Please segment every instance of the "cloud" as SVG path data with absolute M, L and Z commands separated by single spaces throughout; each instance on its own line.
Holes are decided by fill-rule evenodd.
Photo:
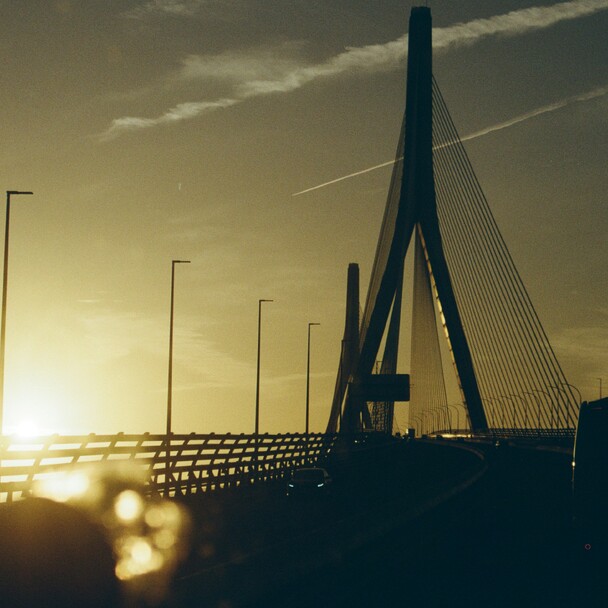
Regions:
M 535 109 L 502 122 L 489 126 L 460 138 L 460 142 L 470 141 L 489 134 L 518 124 L 541 115 L 559 110 L 575 103 L 587 101 L 604 96 L 608 93 L 608 86 L 603 86 L 578 95 L 569 97 Z M 393 165 L 404 157 L 401 157 L 394 160 L 384 162 L 331 180 L 305 189 L 292 194 L 292 197 L 298 196 L 384 167 Z M 458 142 L 451 141 L 438 145 L 433 149 L 439 149 L 448 147 Z
M 292 92 L 316 80 L 354 73 L 386 71 L 398 67 L 406 56 L 407 34 L 387 43 L 347 48 L 342 52 L 318 64 L 307 64 L 297 56 L 288 56 L 284 53 L 257 51 L 247 55 L 240 53 L 225 53 L 213 56 L 201 56 L 191 55 L 184 60 L 180 73 L 181 78 L 205 80 L 211 78 L 219 78 L 231 82 L 234 88 L 233 95 L 219 100 L 182 103 L 156 118 L 126 117 L 115 119 L 107 131 L 100 136 L 101 140 L 111 139 L 121 133 L 194 118 L 213 109 L 226 108 L 250 98 L 263 95 Z M 546 6 L 528 8 L 433 30 L 433 47 L 440 52 L 471 45 L 483 39 L 496 36 L 517 36 L 553 26 L 558 23 L 591 15 L 608 8 L 608 0 L 578 0 Z M 155 0 L 142 7 L 148 10 L 159 10 L 188 13 L 203 5 L 202 1 Z
M 302 60 L 299 56 L 303 45 L 299 43 L 291 42 L 277 46 L 257 49 L 252 51 L 228 51 L 211 56 L 189 55 L 182 62 L 182 66 L 179 73 L 179 78 L 187 80 L 203 80 L 214 79 L 235 84 L 260 80 L 275 80 L 284 78 L 288 74 L 294 72 L 301 66 Z
M 203 10 L 208 9 L 212 9 L 225 4 L 227 0 L 150 0 L 142 5 L 124 13 L 123 16 L 135 19 L 142 19 L 150 15 L 163 15 L 175 17 L 188 18 L 200 15 Z
M 576 0 L 547 6 L 526 8 L 509 12 L 505 14 L 458 24 L 443 28 L 433 28 L 433 48 L 438 49 L 445 49 L 455 46 L 459 47 L 473 44 L 482 39 L 493 36 L 516 36 L 525 34 L 533 31 L 550 27 L 558 23 L 583 17 L 608 9 L 608 0 Z
M 239 103 L 237 99 L 222 98 L 214 101 L 187 102 L 176 105 L 160 116 L 156 118 L 124 117 L 113 120 L 110 127 L 103 133 L 99 135 L 99 140 L 104 141 L 111 140 L 120 134 L 129 131 L 140 130 L 164 124 L 173 123 L 196 117 L 204 113 L 223 108 Z
M 124 117 L 113 120 L 109 129 L 99 136 L 99 140 L 109 140 L 124 132 L 139 130 L 196 117 L 211 110 L 232 106 L 249 98 L 267 94 L 291 92 L 319 78 L 336 76 L 351 71 L 390 69 L 396 66 L 404 58 L 405 41 L 404 37 L 396 41 L 385 44 L 349 49 L 325 62 L 315 65 L 305 65 L 296 57 L 286 57 L 284 52 L 292 52 L 298 45 L 291 44 L 275 49 L 256 51 L 248 55 L 228 52 L 213 56 L 190 55 L 183 62 L 179 76 L 185 80 L 197 80 L 216 79 L 231 82 L 234 87 L 234 96 L 213 101 L 187 102 L 178 105 L 156 118 Z
M 352 72 L 388 70 L 398 66 L 405 56 L 406 40 L 405 36 L 393 42 L 356 48 L 350 48 L 326 61 L 316 65 L 299 67 L 276 79 L 260 79 L 244 82 L 238 86 L 238 91 L 242 99 L 272 93 L 291 92 L 317 79 L 332 77 Z

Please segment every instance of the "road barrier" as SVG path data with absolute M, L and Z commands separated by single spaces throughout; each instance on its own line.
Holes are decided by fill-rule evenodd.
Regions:
M 126 464 L 142 471 L 147 477 L 147 492 L 166 496 L 186 495 L 283 478 L 291 470 L 297 467 L 315 464 L 327 456 L 336 442 L 337 435 L 315 434 L 273 434 L 248 435 L 242 434 L 191 434 L 170 436 L 169 449 L 166 435 L 120 433 L 116 435 L 61 436 L 57 435 L 31 438 L 1 437 L 0 442 L 0 502 L 9 502 L 29 495 L 36 482 L 80 466 L 118 465 Z

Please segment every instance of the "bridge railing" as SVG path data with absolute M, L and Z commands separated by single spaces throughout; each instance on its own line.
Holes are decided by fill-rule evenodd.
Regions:
M 313 434 L 238 435 L 234 434 L 205 434 L 171 435 L 168 446 L 166 435 L 139 434 L 121 434 L 116 435 L 54 436 L 30 438 L 1 437 L 0 442 L 0 502 L 9 502 L 29 495 L 35 482 L 50 477 L 74 467 L 96 463 L 127 463 L 145 472 L 149 480 L 148 492 L 166 495 L 185 495 L 282 478 L 291 470 L 299 466 L 314 464 L 328 455 L 335 443 L 337 435 Z
M 489 428 L 485 431 L 481 431 L 473 432 L 469 429 L 439 429 L 431 431 L 428 435 L 451 435 L 468 436 L 483 439 L 517 438 L 557 440 L 573 440 L 575 435 L 576 429 L 572 428 L 521 428 Z

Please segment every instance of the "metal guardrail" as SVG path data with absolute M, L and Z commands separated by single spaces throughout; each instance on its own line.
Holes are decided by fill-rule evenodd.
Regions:
M 312 434 L 241 435 L 229 434 L 207 434 L 171 435 L 168 450 L 166 435 L 146 434 L 134 434 L 67 436 L 56 435 L 32 438 L 0 437 L 0 502 L 9 502 L 29 495 L 35 482 L 77 466 L 95 463 L 129 463 L 147 473 L 149 493 L 173 496 L 193 494 L 251 483 L 283 478 L 287 472 L 299 466 L 314 464 L 327 455 L 335 444 L 338 435 Z
M 517 438 L 544 439 L 573 440 L 576 432 L 575 428 L 506 428 L 489 428 L 485 431 L 481 431 L 473 432 L 469 429 L 453 429 L 435 430 L 428 434 L 433 435 L 451 435 L 468 436 L 481 439 Z

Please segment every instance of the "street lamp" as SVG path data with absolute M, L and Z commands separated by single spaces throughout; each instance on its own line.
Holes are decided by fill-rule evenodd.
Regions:
M 449 408 L 454 408 L 456 412 L 457 419 L 456 426 L 456 430 L 460 430 L 460 419 L 458 406 L 455 404 L 448 404 L 446 407 L 448 408 L 448 412 L 450 412 L 449 416 L 450 420 L 450 427 L 452 427 L 451 420 L 451 413 Z M 452 428 L 449 429 L 452 431 Z
M 549 424 L 548 428 L 552 429 L 554 428 L 553 419 L 553 409 L 554 411 L 553 402 L 553 397 L 547 392 L 541 389 L 533 389 L 533 393 L 541 393 L 547 397 L 546 401 L 549 407 L 550 411 L 550 416 L 547 416 L 546 411 L 545 407 L 545 418 Z
M 429 411 L 425 409 L 421 412 L 421 416 L 423 424 L 422 425 L 423 429 L 422 430 L 422 434 L 428 434 L 430 426 L 428 422 L 427 423 L 427 419 L 429 412 Z
M 500 405 L 500 423 L 501 429 L 504 433 L 505 427 L 505 405 L 502 400 L 502 396 L 501 398 L 496 398 L 496 399 Z
M 517 398 L 521 399 L 524 404 L 524 424 L 523 428 L 527 427 L 527 420 L 528 416 L 527 405 L 527 401 L 521 395 L 517 394 L 510 394 L 507 398 L 511 399 L 513 406 L 513 428 L 516 428 L 516 405 L 514 400 L 513 402 L 513 398 Z M 520 421 L 520 429 L 521 427 L 521 418 L 519 415 Z
M 308 331 L 307 354 L 307 364 L 306 387 L 306 418 L 305 431 L 308 436 L 309 430 L 309 396 L 310 374 L 310 357 L 311 329 L 312 326 L 319 326 L 321 323 L 314 323 L 308 322 Z
M 577 393 L 579 400 L 579 406 L 582 402 L 582 395 L 580 390 L 574 385 L 567 382 L 560 382 L 561 385 L 567 386 L 575 390 Z
M 511 428 L 514 429 L 516 428 L 516 403 L 514 400 L 513 395 L 501 395 L 500 397 L 507 399 L 511 402 L 512 406 L 512 423 Z
M 2 304 L 0 330 L 0 436 L 2 435 L 3 425 L 4 387 L 5 355 L 6 325 L 7 291 L 8 271 L 9 233 L 11 195 L 33 195 L 32 191 L 19 191 L 11 190 L 6 192 L 6 208 L 5 231 L 4 256 L 3 280 Z
M 169 345 L 168 376 L 167 408 L 166 415 L 166 471 L 165 475 L 166 489 L 166 494 L 168 497 L 169 487 L 170 444 L 172 408 L 172 378 L 173 356 L 173 331 L 174 309 L 174 298 L 175 264 L 181 264 L 192 263 L 188 260 L 172 260 L 171 285 L 170 318 Z
M 439 408 L 441 406 L 434 406 L 428 409 L 430 415 L 431 427 L 430 431 L 433 432 L 440 430 L 441 424 L 441 412 Z
M 504 428 L 504 406 L 501 400 L 497 398 L 493 397 L 484 397 L 483 400 L 488 401 L 491 406 L 492 414 L 492 423 L 495 427 L 497 424 L 501 426 L 495 428 Z M 496 411 L 497 408 L 494 404 L 496 401 L 499 405 L 498 410 L 499 417 Z
M 256 388 L 255 417 L 255 431 L 256 439 L 259 434 L 259 398 L 260 376 L 260 363 L 261 341 L 261 317 L 262 303 L 267 302 L 274 302 L 274 300 L 264 299 L 260 299 L 258 302 L 258 330 L 257 353 L 257 365 Z
M 444 429 L 451 431 L 451 419 L 450 412 L 449 408 L 447 404 L 442 404 L 444 405 L 439 406 L 442 420 L 441 424 L 444 425 Z
M 529 395 L 533 397 L 537 404 L 538 410 L 538 418 L 537 423 L 538 433 L 540 436 L 541 422 L 541 403 L 536 394 L 531 392 L 525 391 L 524 394 Z
M 566 396 L 566 425 L 570 423 L 570 406 L 571 402 L 567 391 L 557 386 L 550 385 L 551 388 L 555 388 L 563 392 Z M 582 401 L 582 396 L 580 390 L 575 386 L 567 382 L 560 382 L 560 386 L 566 386 L 571 389 L 573 389 L 577 392 L 579 400 L 579 408 Z M 572 390 L 570 390 L 570 394 L 573 398 Z
M 452 413 L 450 407 L 456 407 L 449 404 L 445 404 L 446 412 L 446 416 L 448 427 L 451 434 L 453 431 L 453 422 Z M 457 412 L 457 408 L 455 408 L 456 410 Z
M 423 426 L 423 420 L 418 416 L 414 416 L 410 415 L 408 421 L 409 423 L 409 420 L 416 421 L 417 421 L 418 425 L 420 429 L 420 434 L 422 434 Z

